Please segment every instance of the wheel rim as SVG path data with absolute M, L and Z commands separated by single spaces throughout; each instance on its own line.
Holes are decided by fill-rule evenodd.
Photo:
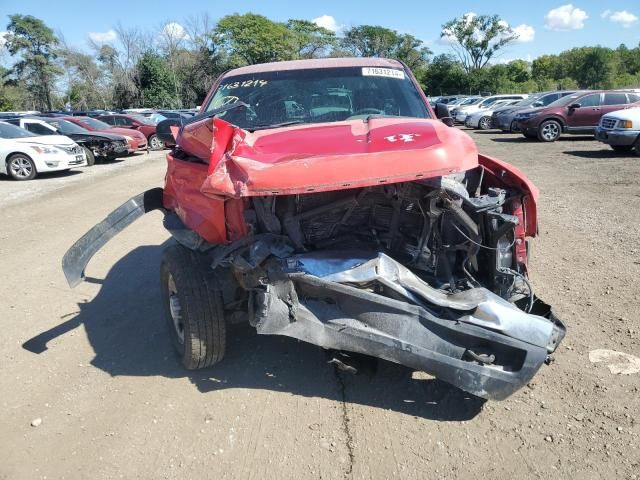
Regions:
M 174 328 L 179 340 L 180 344 L 184 344 L 184 323 L 182 319 L 182 310 L 176 285 L 173 276 L 169 274 L 167 282 L 169 297 L 169 308 L 172 321 Z
M 11 171 L 14 176 L 20 178 L 28 178 L 33 172 L 33 167 L 31 163 L 27 159 L 19 157 L 11 161 L 10 168 Z
M 542 135 L 544 139 L 549 140 L 551 140 L 556 139 L 559 133 L 559 128 L 557 124 L 553 123 L 549 123 L 545 125 L 544 125 L 542 129 Z
M 151 148 L 156 149 L 161 148 L 161 143 L 160 139 L 156 136 L 152 136 L 149 142 L 151 147 Z
M 489 129 L 490 127 L 490 120 L 485 117 L 481 119 L 481 121 L 480 125 L 481 129 Z

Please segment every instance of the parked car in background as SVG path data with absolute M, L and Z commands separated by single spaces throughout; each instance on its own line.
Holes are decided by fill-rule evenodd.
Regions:
M 65 136 L 57 135 L 49 135 L 39 136 L 17 126 L 0 121 L 0 174 L 6 174 L 16 180 L 30 180 L 34 178 L 40 173 L 66 170 L 77 167 L 83 167 L 87 165 L 84 150 L 72 140 Z
M 599 125 L 596 127 L 595 136 L 597 140 L 610 146 L 613 150 L 624 152 L 635 150 L 636 155 L 640 155 L 640 106 L 633 106 L 635 107 L 616 111 L 606 114 L 601 117 Z
M 136 130 L 142 133 L 146 138 L 150 149 L 157 150 L 164 148 L 164 145 L 156 133 L 156 128 L 157 122 L 143 116 L 136 114 L 112 114 L 98 117 L 98 119 L 114 127 Z
M 128 154 L 128 144 L 126 140 L 123 136 L 109 133 L 104 133 L 92 132 L 80 126 L 66 120 L 60 117 L 21 117 L 19 118 L 7 120 L 7 122 L 16 125 L 29 131 L 37 135 L 63 135 L 70 138 L 84 149 L 87 161 L 87 165 L 91 166 L 95 164 L 96 159 L 104 159 L 108 160 Z
M 531 108 L 543 107 L 548 105 L 565 96 L 575 93 L 575 90 L 565 91 L 543 92 L 534 94 L 519 102 L 510 106 L 500 108 L 495 110 L 492 116 L 492 128 L 496 128 L 506 132 L 515 132 L 519 131 L 515 119 L 516 114 L 520 111 Z
M 475 128 L 483 130 L 487 130 L 492 128 L 492 116 L 495 110 L 499 108 L 518 103 L 521 100 L 498 100 L 492 104 L 488 109 L 480 110 L 467 116 L 465 122 L 465 126 L 469 128 Z
M 111 133 L 123 136 L 128 141 L 128 152 L 129 154 L 140 151 L 147 151 L 147 139 L 144 134 L 139 131 L 131 129 L 114 127 L 102 121 L 95 118 L 77 116 L 79 117 L 64 117 L 64 119 L 74 123 L 90 131 L 97 132 Z
M 161 115 L 165 118 L 181 119 L 186 121 L 192 117 L 193 116 L 189 113 L 184 112 L 180 111 L 162 110 L 158 110 L 157 113 Z
M 640 98 L 638 94 L 619 91 L 580 91 L 564 97 L 544 107 L 524 110 L 519 112 L 515 117 L 518 127 L 526 138 L 536 138 L 541 141 L 548 142 L 556 141 L 563 133 L 572 134 L 593 134 L 602 116 L 608 113 L 630 107 L 632 103 L 638 102 Z
M 486 97 L 475 103 L 467 105 L 462 105 L 458 108 L 455 109 L 455 114 L 452 115 L 455 121 L 459 123 L 464 123 L 467 116 L 481 110 L 488 108 L 499 100 L 520 100 L 528 97 L 528 94 L 508 94 L 504 95 L 495 95 Z

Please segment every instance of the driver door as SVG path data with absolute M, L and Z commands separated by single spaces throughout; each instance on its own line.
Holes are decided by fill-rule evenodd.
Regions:
M 587 129 L 596 127 L 602 114 L 601 111 L 601 93 L 591 93 L 577 99 L 574 103 L 580 104 L 580 108 L 568 108 L 567 117 L 567 123 L 569 128 L 582 129 Z

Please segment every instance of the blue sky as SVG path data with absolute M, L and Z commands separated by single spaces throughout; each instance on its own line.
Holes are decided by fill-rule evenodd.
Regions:
M 382 1 L 340 0 L 325 0 L 320 2 L 262 1 L 235 0 L 231 2 L 210 1 L 120 0 L 103 0 L 99 2 L 88 0 L 0 0 L 0 31 L 4 30 L 9 13 L 31 14 L 42 19 L 57 32 L 62 32 L 69 43 L 86 49 L 88 36 L 103 40 L 111 39 L 114 25 L 135 26 L 151 30 L 167 22 L 184 23 L 186 18 L 206 12 L 215 20 L 227 14 L 253 12 L 262 14 L 274 20 L 284 21 L 290 18 L 314 19 L 326 26 L 339 29 L 360 24 L 377 24 L 411 34 L 425 41 L 435 53 L 450 52 L 450 48 L 439 37 L 442 23 L 471 11 L 478 14 L 498 14 L 521 34 L 519 42 L 510 46 L 501 56 L 502 61 L 518 58 L 531 59 L 546 53 L 556 53 L 571 47 L 598 44 L 611 47 L 624 43 L 631 47 L 640 44 L 640 2 L 623 0 L 599 1 L 594 0 L 566 3 L 560 0 L 474 2 L 465 0 L 437 2 L 406 0 Z

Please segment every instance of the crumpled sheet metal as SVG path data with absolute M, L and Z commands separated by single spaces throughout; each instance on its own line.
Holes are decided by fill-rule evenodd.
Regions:
M 363 260 L 368 256 L 364 253 L 346 252 L 337 253 L 323 252 L 297 255 L 289 260 L 288 266 L 293 267 L 294 263 L 306 273 L 319 277 L 326 281 L 354 285 L 366 285 L 375 281 L 396 292 L 413 303 L 427 307 L 433 305 L 466 313 L 459 316 L 457 320 L 500 332 L 510 337 L 544 348 L 555 348 L 554 337 L 557 333 L 552 322 L 541 316 L 528 314 L 485 288 L 475 288 L 453 294 L 448 294 L 432 287 L 408 269 L 384 253 L 380 253 L 374 258 Z

